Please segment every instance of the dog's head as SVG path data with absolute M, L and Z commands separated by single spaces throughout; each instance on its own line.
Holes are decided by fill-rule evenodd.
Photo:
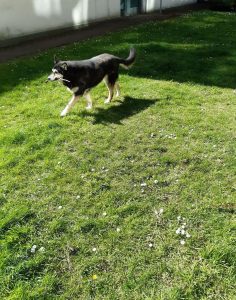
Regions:
M 47 80 L 50 81 L 63 80 L 65 73 L 67 70 L 68 66 L 66 62 L 64 61 L 57 60 L 55 56 L 54 57 L 54 65 L 52 69 L 52 73 L 49 75 Z

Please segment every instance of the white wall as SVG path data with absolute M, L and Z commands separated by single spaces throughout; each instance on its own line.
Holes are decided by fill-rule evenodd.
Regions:
M 196 0 L 162 0 L 162 7 L 163 9 L 168 8 L 180 6 L 190 4 L 195 3 L 198 1 Z M 160 0 L 144 0 L 144 11 L 145 9 L 145 4 L 146 6 L 146 12 L 150 12 L 152 11 L 159 10 L 160 8 Z
M 90 21 L 121 16 L 120 15 L 120 0 L 0 0 L 0 41 L 6 39 L 45 31 L 73 26 L 77 26 L 88 23 Z M 142 0 L 143 11 L 149 12 L 160 9 L 160 0 Z M 163 9 L 166 8 L 178 6 L 197 2 L 195 0 L 162 0 Z
M 81 25 L 91 21 L 120 16 L 120 0 L 0 0 L 0 40 L 49 30 L 71 26 Z

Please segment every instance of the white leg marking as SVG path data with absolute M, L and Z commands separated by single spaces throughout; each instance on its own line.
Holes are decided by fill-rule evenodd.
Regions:
M 86 97 L 87 103 L 86 109 L 90 110 L 91 108 L 92 110 L 93 103 L 92 105 L 92 100 L 91 96 L 89 92 L 88 92 L 84 94 L 85 99 Z
M 79 99 L 79 96 L 77 96 L 73 95 L 71 100 L 70 100 L 65 108 L 61 113 L 61 117 L 63 117 L 67 115 L 67 114 L 76 103 Z
M 118 82 L 117 81 L 115 85 L 116 91 L 116 97 L 119 97 L 121 93 L 120 92 L 120 86 Z
M 105 100 L 105 104 L 106 104 L 110 103 L 113 97 L 114 89 L 114 85 L 113 87 L 110 83 L 109 85 L 108 78 L 106 77 L 105 76 L 104 80 L 109 92 L 108 98 Z

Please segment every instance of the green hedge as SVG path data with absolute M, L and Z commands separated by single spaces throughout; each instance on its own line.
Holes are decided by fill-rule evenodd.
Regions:
M 236 0 L 209 0 L 209 3 L 211 3 L 213 7 L 222 8 L 236 10 Z

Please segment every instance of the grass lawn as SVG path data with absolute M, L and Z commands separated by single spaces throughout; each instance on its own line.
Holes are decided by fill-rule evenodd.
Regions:
M 181 299 L 236 299 L 236 224 L 235 220 L 236 204 L 235 198 L 236 186 L 236 93 L 236 14 L 203 11 L 190 14 L 183 17 L 162 22 L 153 22 L 95 39 L 47 51 L 33 57 L 20 59 L 0 65 L 1 155 L 0 228 L 0 299 L 109 299 L 113 300 L 134 299 L 172 300 Z M 138 54 L 136 64 L 128 71 L 122 69 L 120 79 L 122 95 L 109 106 L 103 103 L 108 91 L 102 83 L 92 91 L 95 107 L 90 113 L 85 110 L 85 99 L 77 104 L 67 117 L 60 118 L 60 113 L 71 96 L 59 83 L 43 83 L 51 70 L 54 52 L 62 59 L 84 59 L 107 51 L 126 58 L 131 45 L 135 46 Z

